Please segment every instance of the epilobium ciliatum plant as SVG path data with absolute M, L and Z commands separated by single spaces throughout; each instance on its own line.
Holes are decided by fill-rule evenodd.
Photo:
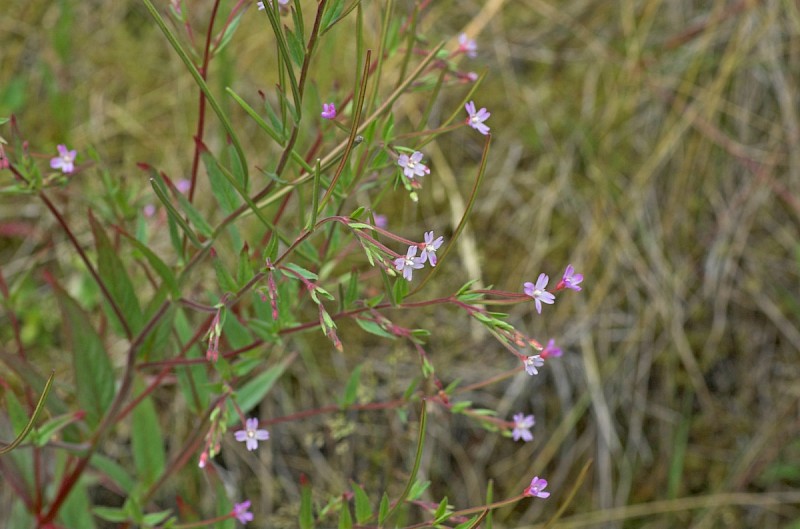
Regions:
M 268 527 L 291 512 L 298 527 L 477 527 L 495 508 L 530 498 L 546 499 L 547 480 L 534 475 L 529 487 L 510 498 L 494 502 L 488 482 L 486 505 L 450 505 L 446 497 L 423 501 L 429 483 L 419 479 L 429 411 L 461 415 L 490 432 L 523 442 L 533 441 L 534 416 L 521 410 L 510 420 L 462 399 L 458 379 L 437 372 L 428 330 L 406 327 L 401 321 L 425 322 L 425 309 L 448 305 L 452 328 L 464 327 L 470 318 L 480 323 L 513 357 L 501 375 L 487 372 L 471 389 L 500 383 L 519 372 L 535 375 L 562 352 L 551 338 L 546 346 L 513 327 L 506 314 L 490 311 L 487 306 L 524 303 L 539 316 L 562 290 L 581 290 L 582 277 L 569 265 L 551 293 L 547 274 L 507 290 L 473 288 L 474 280 L 445 295 L 437 294 L 436 273 L 458 274 L 451 252 L 487 176 L 491 112 L 476 104 L 481 78 L 462 69 L 463 60 L 475 62 L 477 42 L 463 33 L 436 44 L 416 33 L 430 1 L 419 1 L 406 13 L 392 3 L 337 0 L 209 3 L 142 0 L 150 16 L 198 86 L 199 114 L 182 175 L 169 174 L 147 159 L 138 164 L 146 186 L 139 196 L 126 191 L 113 175 L 133 168 L 107 168 L 90 147 L 61 144 L 32 153 L 15 119 L 9 125 L 13 145 L 0 151 L 5 196 L 27 195 L 42 204 L 67 239 L 73 259 L 42 275 L 60 312 L 60 348 L 70 364 L 50 376 L 51 366 L 28 357 L 20 333 L 15 331 L 17 354 L 2 357 L 12 373 L 0 432 L 5 439 L 0 470 L 17 499 L 8 516 L 10 527 L 232 527 L 237 523 Z M 424 205 L 437 170 L 424 163 L 427 145 L 443 134 L 484 146 L 465 213 L 456 225 L 407 226 L 390 212 Z M 210 65 L 224 48 L 235 48 L 242 17 L 256 17 L 268 36 L 271 71 L 258 93 L 211 90 Z M 366 462 L 336 478 L 337 440 L 362 435 L 379 447 L 398 431 L 411 432 L 400 456 L 375 453 L 394 469 L 377 477 L 363 473 L 381 468 Z M 399 353 L 419 362 L 418 375 L 404 379 L 405 387 L 379 391 L 364 365 L 384 362 L 368 344 L 391 340 Z M 352 35 L 352 49 L 334 54 L 353 71 L 317 59 L 341 26 Z M 61 199 L 90 178 L 100 181 L 106 192 L 76 205 Z M 418 91 L 429 101 L 416 125 L 397 117 L 395 107 L 419 100 Z M 2 281 L 9 326 L 18 331 L 26 309 L 16 304 Z M 383 430 L 358 431 L 356 414 L 370 414 L 393 424 Z M 273 514 L 258 504 L 273 493 L 296 502 L 288 510 Z M 257 131 L 259 149 L 247 150 L 239 131 Z M 433 124 L 433 105 L 450 109 L 448 118 Z M 328 439 L 319 441 L 320 417 L 329 418 Z M 382 21 L 377 35 L 365 30 L 365 19 Z M 305 407 L 325 396 L 334 399 L 330 404 Z M 310 439 L 304 447 L 292 443 L 291 438 Z

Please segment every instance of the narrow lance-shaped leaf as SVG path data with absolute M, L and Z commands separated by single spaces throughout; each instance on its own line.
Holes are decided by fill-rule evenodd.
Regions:
M 77 400 L 82 409 L 86 411 L 86 421 L 92 428 L 98 424 L 114 397 L 114 371 L 102 341 L 91 324 L 90 319 L 72 298 L 58 285 L 54 285 L 55 291 L 62 313 L 63 331 L 65 335 L 67 347 L 71 350 Z
M 118 254 L 118 250 L 113 247 L 104 230 L 90 209 L 88 218 L 93 233 L 98 254 L 98 274 L 105 284 L 112 298 L 119 308 L 129 327 L 134 333 L 141 329 L 142 323 L 142 311 L 132 283 L 124 265 Z

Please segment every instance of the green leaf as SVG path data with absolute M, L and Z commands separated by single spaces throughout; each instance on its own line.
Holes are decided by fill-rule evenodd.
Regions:
M 164 470 L 165 465 L 164 444 L 165 440 L 160 427 L 156 410 L 151 397 L 146 397 L 133 409 L 132 417 L 131 440 L 134 464 L 137 471 L 139 482 L 143 485 L 149 485 L 156 481 Z
M 220 40 L 219 45 L 215 47 L 213 51 L 215 54 L 218 53 L 227 46 L 231 40 L 246 10 L 242 10 L 228 25 L 225 30 L 221 39 Z
M 242 286 L 243 286 L 255 276 L 247 244 L 244 244 L 240 253 L 237 271 L 237 283 Z
M 359 291 L 359 275 L 357 271 L 353 270 L 349 277 L 347 289 L 343 299 L 344 306 L 345 308 L 350 307 L 354 304 L 358 297 Z
M 225 266 L 219 256 L 214 251 L 212 254 L 212 263 L 216 276 L 218 284 L 223 291 L 230 292 L 236 292 L 239 290 L 239 286 Z
M 358 365 L 353 371 L 350 376 L 346 385 L 344 395 L 340 402 L 340 407 L 344 409 L 355 403 L 357 396 L 358 389 L 360 381 L 361 365 Z
M 398 277 L 393 286 L 392 293 L 392 301 L 394 305 L 400 305 L 405 297 L 408 293 L 408 286 L 409 282 L 405 279 L 401 277 Z
M 209 151 L 203 151 L 201 157 L 206 168 L 212 193 L 219 204 L 222 210 L 226 215 L 231 213 L 239 206 L 241 202 L 235 189 L 223 174 L 220 169 L 217 161 Z
M 93 233 L 98 254 L 98 273 L 109 292 L 111 297 L 119 308 L 129 327 L 134 334 L 142 327 L 142 313 L 140 305 L 131 281 L 117 249 L 113 247 L 104 230 L 90 210 L 88 216 L 91 229 Z
M 298 67 L 302 67 L 305 56 L 304 44 L 300 37 L 298 36 L 287 27 L 286 26 L 285 30 L 289 52 L 293 61 Z
M 280 363 L 272 367 L 261 373 L 245 384 L 236 392 L 238 405 L 245 414 L 255 407 L 264 397 L 287 368 L 293 357 L 289 356 Z M 233 413 L 230 418 L 229 426 L 235 424 L 239 419 L 238 414 Z
M 301 492 L 299 518 L 299 525 L 300 529 L 313 529 L 314 525 L 314 519 L 312 501 L 312 493 L 311 486 L 308 482 L 305 476 L 301 476 Z
M 123 233 L 135 247 L 147 260 L 162 280 L 169 290 L 172 299 L 180 299 L 180 290 L 175 276 L 170 268 L 151 250 L 147 246 L 137 239 L 125 233 Z
M 155 171 L 151 171 L 151 185 L 157 197 L 165 207 L 167 212 L 169 221 L 170 236 L 174 249 L 182 255 L 182 245 L 175 225 L 180 226 L 183 231 L 191 242 L 198 248 L 202 246 L 197 236 L 193 230 L 174 206 L 169 198 L 165 185 L 160 176 Z
M 319 279 L 316 273 L 314 273 L 293 263 L 290 263 L 284 266 L 290 269 L 300 275 L 309 280 L 315 281 Z
M 332 25 L 336 23 L 339 16 L 342 12 L 344 7 L 344 0 L 334 0 L 329 3 L 322 17 L 321 23 L 322 33 L 328 30 Z
M 183 194 L 177 192 L 176 197 L 181 208 L 190 222 L 194 225 L 198 232 L 209 239 L 213 236 L 213 229 L 199 212 L 188 200 Z
M 92 513 L 105 521 L 114 522 L 124 522 L 128 520 L 128 515 L 125 509 L 100 506 L 92 507 Z
M 59 431 L 69 424 L 75 421 L 75 413 L 67 413 L 69 414 L 60 415 L 49 420 L 35 430 L 36 440 L 34 443 L 37 446 L 41 447 L 47 444 L 47 443 L 55 433 Z
M 379 510 L 378 523 L 379 527 L 383 526 L 389 512 L 389 499 L 388 495 L 385 491 L 380 502 Z
M 59 286 L 55 284 L 55 291 L 62 314 L 63 330 L 67 347 L 72 353 L 72 358 L 77 402 L 86 413 L 86 421 L 92 428 L 98 424 L 114 397 L 115 375 L 104 345 L 92 326 L 89 318 L 72 298 Z
M 356 318 L 355 321 L 361 328 L 367 332 L 378 336 L 387 338 L 392 339 L 396 339 L 396 337 L 382 328 L 380 325 L 373 321 L 363 319 L 359 318 Z
M 72 489 L 66 500 L 59 511 L 58 517 L 59 525 L 66 527 L 77 527 L 89 529 L 94 529 L 96 526 L 94 518 L 90 514 L 91 505 L 87 489 L 88 479 L 80 479 Z
M 90 463 L 93 467 L 100 471 L 106 478 L 109 478 L 121 489 L 128 494 L 132 493 L 136 484 L 134 480 L 120 464 L 113 460 L 103 455 L 95 453 L 91 458 Z
M 143 516 L 143 520 L 144 524 L 151 525 L 157 525 L 161 523 L 171 514 L 172 510 L 167 510 L 158 512 L 146 514 Z
M 357 524 L 364 525 L 373 515 L 369 499 L 362 487 L 354 483 L 354 494 L 355 512 Z
M 408 501 L 413 501 L 419 498 L 432 483 L 428 480 L 423 481 L 415 481 L 413 485 L 409 491 L 407 498 Z
M 353 525 L 349 507 L 349 503 L 343 501 L 341 505 L 339 518 L 338 529 L 352 529 Z
M 450 516 L 447 512 L 449 504 L 448 503 L 447 497 L 443 498 L 434 514 L 434 523 L 440 523 L 446 520 Z

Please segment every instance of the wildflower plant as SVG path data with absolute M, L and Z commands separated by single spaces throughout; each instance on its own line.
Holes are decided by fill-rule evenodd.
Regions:
M 418 479 L 429 412 L 461 415 L 489 432 L 501 432 L 515 440 L 533 441 L 534 416 L 519 412 L 510 423 L 466 400 L 457 380 L 436 369 L 436 350 L 428 341 L 432 331 L 413 327 L 427 310 L 449 306 L 454 327 L 474 319 L 511 355 L 504 377 L 487 371 L 478 388 L 524 372 L 533 375 L 563 353 L 551 339 L 546 346 L 516 328 L 508 315 L 488 309 L 493 305 L 524 305 L 530 313 L 556 301 L 546 274 L 513 290 L 475 288 L 471 278 L 458 290 L 440 295 L 436 272 L 459 273 L 449 256 L 478 197 L 486 171 L 490 145 L 489 112 L 469 99 L 481 80 L 461 71 L 457 60 L 475 57 L 476 42 L 462 34 L 452 54 L 418 37 L 416 21 L 429 3 L 419 2 L 409 14 L 391 13 L 392 3 L 369 5 L 341 0 L 218 3 L 210 13 L 188 2 L 142 0 L 148 14 L 196 84 L 199 112 L 183 174 L 171 175 L 154 158 L 137 164 L 142 189 L 126 193 L 91 146 L 58 145 L 58 156 L 43 164 L 16 121 L 8 122 L 12 141 L 2 152 L 3 195 L 27 197 L 42 204 L 67 240 L 82 290 L 69 287 L 67 278 L 50 269 L 41 274 L 59 315 L 63 347 L 71 359 L 69 374 L 33 362 L 17 332 L 17 357 L 7 361 L 24 385 L 21 394 L 6 392 L 11 437 L 0 458 L 0 469 L 19 499 L 11 515 L 12 527 L 96 527 L 99 521 L 146 527 L 230 527 L 227 522 L 270 524 L 267 509 L 234 488 L 224 468 L 240 458 L 259 471 L 256 484 L 273 480 L 267 454 L 291 449 L 291 431 L 317 436 L 321 418 L 330 418 L 328 438 L 341 440 L 358 434 L 352 422 L 357 414 L 392 414 L 412 436 L 408 452 L 412 464 L 391 474 L 404 480 L 381 491 L 352 482 L 337 491 L 324 486 L 323 468 L 281 469 L 296 479 L 298 526 L 477 526 L 492 509 L 530 497 L 547 498 L 547 480 L 537 477 L 514 497 L 475 507 L 450 505 L 445 496 L 432 505 L 421 500 L 428 485 Z M 425 144 L 444 134 L 459 136 L 459 141 L 483 141 L 483 153 L 464 215 L 456 224 L 415 226 L 387 213 L 396 201 L 412 208 L 431 199 L 420 177 L 437 178 L 423 161 Z M 247 92 L 234 82 L 221 93 L 213 89 L 211 62 L 236 45 L 243 17 L 255 17 L 277 62 L 261 88 Z M 375 389 L 374 352 L 348 348 L 366 335 L 393 346 L 418 365 L 418 376 L 389 395 Z M 314 81 L 338 74 L 316 60 L 342 25 L 355 36 L 355 70 L 331 83 Z M 427 87 L 426 98 L 452 107 L 450 121 L 413 125 L 395 114 L 394 107 Z M 96 180 L 105 190 L 86 207 L 58 198 L 85 180 Z M 370 43 L 363 26 L 367 9 L 384 21 L 380 41 Z M 569 265 L 555 290 L 581 290 L 582 277 Z M 12 328 L 17 328 L 24 310 L 1 285 Z M 345 378 L 325 379 L 321 366 L 354 364 Z M 309 407 L 312 382 L 335 403 Z M 240 131 L 257 130 L 259 149 L 248 149 Z M 85 215 L 88 237 L 78 237 L 75 214 Z M 318 90 L 325 101 L 342 101 L 338 109 L 309 95 Z M 163 420 L 173 402 L 183 411 Z M 443 87 L 462 101 L 448 103 Z M 412 197 L 396 192 L 398 178 Z M 349 476 L 375 484 L 370 475 Z M 468 120 L 454 123 L 466 108 Z M 321 453 L 314 440 L 306 448 Z M 401 77 L 390 84 L 394 67 Z M 109 493 L 119 501 L 103 503 Z M 198 501 L 187 508 L 185 496 Z M 119 456 L 130 445 L 130 457 Z

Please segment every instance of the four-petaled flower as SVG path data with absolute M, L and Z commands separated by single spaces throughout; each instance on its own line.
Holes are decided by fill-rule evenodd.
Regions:
M 530 486 L 524 490 L 524 495 L 531 497 L 536 497 L 544 499 L 550 496 L 550 492 L 544 492 L 543 489 L 546 488 L 548 483 L 546 479 L 535 476 L 532 480 Z
M 465 32 L 459 35 L 459 51 L 465 53 L 468 57 L 472 58 L 476 57 L 477 53 L 476 54 L 477 47 L 476 42 L 468 37 Z
M 540 354 L 542 359 L 545 359 L 551 357 L 558 357 L 562 356 L 562 350 L 556 346 L 554 340 L 550 339 L 546 347 L 542 350 Z
M 409 281 L 413 280 L 412 279 L 413 270 L 423 268 L 424 261 L 420 257 L 416 257 L 417 246 L 409 246 L 406 256 L 395 259 L 394 264 L 397 271 L 403 271 L 403 277 Z
M 542 303 L 553 304 L 556 297 L 551 293 L 545 290 L 549 281 L 549 277 L 542 272 L 538 277 L 536 284 L 529 282 L 524 282 L 524 293 L 529 296 L 534 298 L 537 312 L 541 315 Z
M 335 105 L 334 103 L 323 103 L 323 110 L 320 116 L 325 119 L 333 119 L 337 116 Z
M 416 151 L 410 156 L 401 153 L 398 158 L 398 164 L 403 168 L 403 172 L 406 177 L 413 180 L 416 176 L 420 177 L 430 173 L 430 169 L 425 165 L 421 163 L 423 156 L 422 152 Z
M 533 356 L 528 356 L 524 362 L 526 372 L 532 376 L 539 374 L 537 368 L 544 365 L 544 359 L 539 355 L 531 355 Z
M 533 436 L 529 430 L 535 423 L 534 415 L 525 415 L 522 413 L 514 414 L 514 428 L 512 432 L 512 437 L 515 442 L 521 439 L 525 442 L 533 441 Z
M 488 135 L 490 128 L 482 122 L 486 121 L 490 117 L 491 113 L 486 110 L 486 108 L 482 108 L 476 112 L 475 103 L 471 101 L 464 106 L 468 114 L 467 124 L 479 132 L 484 135 Z
M 233 516 L 237 518 L 240 523 L 245 524 L 254 519 L 253 514 L 249 512 L 249 510 L 251 503 L 249 499 L 241 503 L 237 503 L 234 505 Z
M 432 267 L 437 265 L 437 259 L 436 252 L 443 243 L 443 236 L 434 239 L 434 231 L 424 232 L 424 240 L 422 252 L 420 256 L 423 264 L 426 261 L 430 263 Z
M 560 290 L 564 288 L 568 288 L 577 291 L 581 291 L 581 287 L 577 285 L 582 282 L 584 278 L 582 274 L 576 274 L 573 267 L 570 263 L 566 268 L 561 280 L 556 286 L 556 290 Z
M 68 150 L 66 146 L 60 143 L 57 148 L 59 155 L 50 160 L 50 166 L 54 169 L 60 169 L 63 173 L 68 174 L 74 172 L 74 161 L 77 155 L 77 150 Z
M 269 439 L 269 432 L 264 429 L 258 429 L 258 424 L 259 422 L 257 418 L 250 418 L 246 420 L 246 429 L 235 432 L 235 437 L 237 441 L 246 443 L 246 447 L 250 451 L 256 450 L 258 446 L 258 441 L 264 441 Z

